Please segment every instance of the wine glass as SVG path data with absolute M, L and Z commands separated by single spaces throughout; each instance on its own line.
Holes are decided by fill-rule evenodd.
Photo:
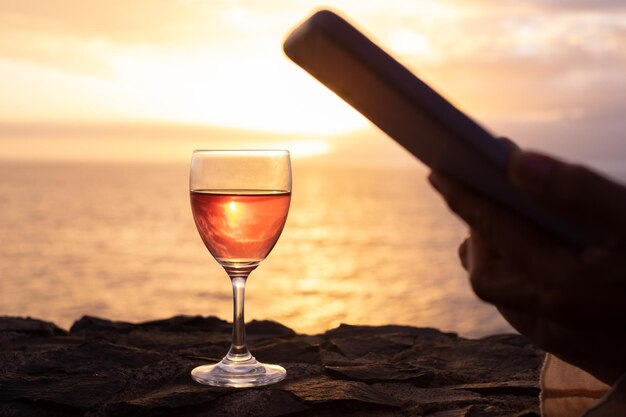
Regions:
M 199 233 L 209 251 L 230 277 L 233 289 L 234 309 L 232 344 L 226 356 L 217 364 L 205 365 L 194 368 L 191 373 L 193 379 L 201 384 L 230 387 L 251 387 L 275 383 L 285 378 L 286 370 L 279 365 L 262 364 L 253 357 L 246 346 L 244 314 L 244 294 L 246 281 L 249 275 L 269 253 L 276 243 L 283 229 L 290 205 L 291 191 L 291 169 L 289 152 L 284 150 L 215 150 L 195 150 L 192 157 L 190 172 L 190 196 L 193 215 Z

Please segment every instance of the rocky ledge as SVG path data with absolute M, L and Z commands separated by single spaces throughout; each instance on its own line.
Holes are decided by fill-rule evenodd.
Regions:
M 218 361 L 229 347 L 230 324 L 217 318 L 179 316 L 170 319 L 135 324 L 85 317 L 76 322 L 68 333 L 51 323 L 27 318 L 0 317 L 0 416 L 239 416 L 428 416 L 435 417 L 488 416 L 538 416 L 538 374 L 543 354 L 519 335 L 501 335 L 472 340 L 433 329 L 389 325 L 377 327 L 343 325 L 320 335 L 301 335 L 275 322 L 255 321 L 247 325 L 249 344 L 258 360 L 284 365 L 289 376 L 279 384 L 253 389 L 223 389 L 199 385 L 190 379 L 190 370 L 197 365 Z

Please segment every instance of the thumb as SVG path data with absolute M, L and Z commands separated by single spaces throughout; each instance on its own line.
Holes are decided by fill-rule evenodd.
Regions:
M 626 233 L 626 188 L 602 176 L 583 166 L 569 164 L 539 153 L 520 151 L 512 155 L 508 168 L 508 173 L 511 183 L 537 203 L 549 209 L 559 215 L 582 225 L 591 226 L 608 232 L 612 235 Z

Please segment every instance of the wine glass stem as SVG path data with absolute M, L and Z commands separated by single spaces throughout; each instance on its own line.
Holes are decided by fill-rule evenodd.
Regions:
M 244 310 L 245 287 L 247 276 L 243 277 L 239 276 L 237 277 L 232 277 L 231 280 L 233 288 L 234 310 L 232 342 L 227 358 L 232 361 L 239 362 L 245 361 L 250 359 L 251 355 L 247 347 L 246 342 Z

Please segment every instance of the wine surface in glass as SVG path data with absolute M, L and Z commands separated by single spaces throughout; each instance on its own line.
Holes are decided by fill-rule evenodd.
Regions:
M 220 264 L 231 264 L 259 262 L 267 256 L 276 243 L 283 229 L 289 209 L 291 192 L 250 190 L 193 190 L 190 196 L 193 215 L 197 228 L 205 245 Z

